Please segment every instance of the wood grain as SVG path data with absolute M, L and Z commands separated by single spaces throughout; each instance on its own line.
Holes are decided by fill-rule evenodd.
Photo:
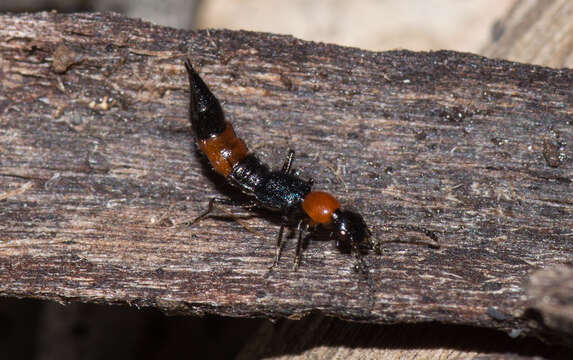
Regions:
M 516 335 L 545 335 L 543 325 L 527 316 L 528 301 L 524 285 L 533 270 L 572 261 L 573 239 L 572 154 L 573 132 L 573 71 L 543 68 L 448 51 L 421 53 L 398 51 L 380 53 L 298 40 L 291 37 L 248 32 L 216 31 L 191 32 L 160 27 L 112 14 L 45 14 L 0 16 L 0 25 L 0 295 L 156 307 L 167 312 L 277 318 L 300 318 L 315 311 L 343 319 L 380 324 L 438 322 L 494 328 Z M 279 167 L 289 147 L 297 151 L 296 167 L 315 180 L 315 188 L 337 193 L 342 203 L 361 212 L 382 244 L 380 253 L 366 256 L 373 288 L 355 269 L 355 261 L 326 241 L 311 241 L 304 253 L 300 271 L 292 272 L 293 239 L 287 244 L 278 268 L 270 270 L 279 220 L 275 214 L 230 209 L 241 221 L 213 217 L 192 228 L 184 223 L 201 212 L 211 197 L 235 194 L 213 173 L 195 149 L 187 120 L 188 93 L 183 61 L 188 54 L 223 105 L 238 134 L 267 162 Z M 404 229 L 412 225 L 438 234 L 440 249 L 429 247 L 430 240 L 419 232 Z

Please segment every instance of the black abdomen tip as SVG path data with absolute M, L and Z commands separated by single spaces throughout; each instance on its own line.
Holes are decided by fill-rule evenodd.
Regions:
M 185 59 L 185 66 L 188 73 L 190 88 L 190 122 L 198 140 L 204 140 L 216 135 L 221 134 L 225 129 L 226 125 L 223 112 L 219 102 L 215 96 L 211 92 L 199 75 L 194 69 L 189 59 Z

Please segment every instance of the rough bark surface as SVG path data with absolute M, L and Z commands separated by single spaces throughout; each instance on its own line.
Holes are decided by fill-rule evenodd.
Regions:
M 126 303 L 185 313 L 298 318 L 315 311 L 339 318 L 372 323 L 442 322 L 500 329 L 514 335 L 546 335 L 538 319 L 526 316 L 529 304 L 525 285 L 532 270 L 573 261 L 573 150 L 573 71 L 543 68 L 448 51 L 425 53 L 398 51 L 379 53 L 297 40 L 291 37 L 247 32 L 215 31 L 192 32 L 160 27 L 112 14 L 68 14 L 0 15 L 0 295 L 104 303 Z M 382 243 L 382 253 L 366 255 L 371 283 L 355 270 L 356 261 L 326 241 L 311 241 L 305 250 L 299 272 L 292 271 L 293 239 L 286 246 L 279 266 L 270 271 L 279 221 L 275 214 L 231 209 L 241 223 L 213 217 L 191 228 L 184 223 L 204 210 L 210 197 L 235 194 L 209 168 L 195 149 L 187 120 L 187 81 L 182 61 L 188 54 L 219 99 L 239 135 L 267 162 L 279 168 L 289 147 L 297 151 L 296 167 L 315 180 L 315 187 L 337 194 L 343 204 L 359 210 Z M 436 233 L 441 248 L 428 247 L 431 240 L 408 225 Z

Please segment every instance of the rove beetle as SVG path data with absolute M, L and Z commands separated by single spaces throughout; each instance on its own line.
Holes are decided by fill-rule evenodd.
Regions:
M 279 262 L 284 228 L 289 225 L 289 219 L 294 217 L 297 221 L 298 238 L 294 263 L 294 271 L 299 267 L 303 243 L 322 227 L 330 230 L 330 240 L 334 239 L 338 248 L 350 249 L 360 261 L 363 251 L 371 249 L 373 245 L 368 241 L 372 235 L 361 215 L 355 212 L 342 209 L 335 197 L 326 192 L 312 190 L 313 180 L 303 180 L 291 168 L 294 158 L 294 151 L 290 150 L 281 170 L 274 171 L 260 161 L 255 154 L 249 153 L 246 144 L 235 133 L 231 124 L 225 120 L 223 111 L 219 102 L 192 66 L 188 58 L 185 62 L 190 84 L 190 121 L 200 150 L 205 154 L 214 170 L 225 177 L 228 183 L 238 188 L 252 200 L 246 206 L 256 206 L 278 211 L 282 214 L 282 220 L 276 244 L 276 249 L 273 267 Z M 209 215 L 213 209 L 214 203 L 237 204 L 237 202 L 222 198 L 212 198 L 206 211 L 190 223 L 193 224 Z M 303 232 L 308 232 L 307 236 L 303 238 Z

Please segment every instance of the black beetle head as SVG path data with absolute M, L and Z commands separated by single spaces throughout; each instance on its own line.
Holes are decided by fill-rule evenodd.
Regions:
M 336 246 L 343 250 L 351 250 L 356 249 L 360 251 L 371 247 L 367 240 L 371 233 L 361 215 L 355 212 L 349 211 L 336 210 L 332 215 L 333 235 L 336 240 Z

